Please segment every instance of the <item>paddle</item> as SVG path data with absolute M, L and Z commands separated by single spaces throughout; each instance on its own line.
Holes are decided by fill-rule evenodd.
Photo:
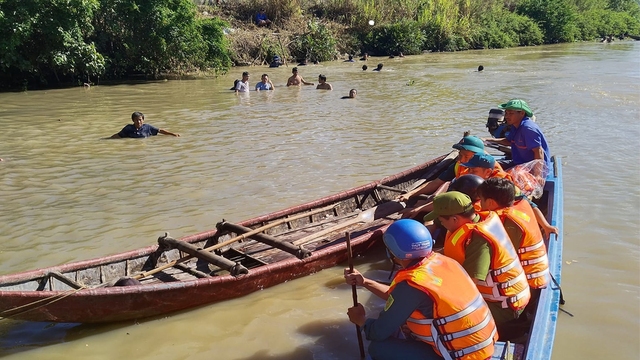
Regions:
M 281 224 L 287 222 L 316 214 L 328 210 L 332 209 L 338 204 L 332 204 L 332 205 L 311 211 L 303 213 L 290 217 L 281 219 L 238 236 L 218 244 L 202 249 L 205 251 L 213 251 L 237 241 L 248 238 L 250 236 L 258 233 Z M 157 273 L 173 266 L 191 259 L 194 257 L 190 255 L 179 259 L 175 260 L 164 265 L 145 272 L 134 276 L 133 279 L 139 280 L 153 274 Z
M 346 232 L 345 236 L 346 236 L 348 262 L 350 273 L 353 273 L 354 268 L 353 264 L 353 260 L 352 253 L 350 232 Z M 360 326 L 356 324 L 356 328 L 360 355 L 362 359 L 365 357 L 365 354 L 363 342 Z M 352 287 L 352 291 L 353 305 L 357 306 L 358 303 L 357 298 L 357 291 L 355 283 Z
M 368 223 L 372 222 L 376 219 L 382 218 L 398 212 L 399 211 L 405 208 L 406 204 L 395 200 L 383 203 L 360 213 L 355 218 L 309 235 L 292 242 L 295 245 L 303 245 L 319 238 L 325 235 L 358 223 Z

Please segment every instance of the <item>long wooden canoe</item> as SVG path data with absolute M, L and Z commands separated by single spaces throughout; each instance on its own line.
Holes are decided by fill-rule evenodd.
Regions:
M 374 245 L 388 225 L 398 218 L 404 204 L 395 200 L 401 193 L 438 176 L 455 159 L 456 151 L 402 172 L 337 194 L 235 224 L 223 221 L 213 230 L 177 239 L 164 236 L 158 239 L 159 244 L 136 250 L 100 258 L 14 274 L 0 276 L 0 317 L 23 320 L 82 323 L 104 323 L 155 316 L 241 296 L 310 274 L 346 261 L 345 231 L 350 231 L 353 254 L 362 254 Z M 118 279 L 127 278 L 128 285 L 121 287 Z

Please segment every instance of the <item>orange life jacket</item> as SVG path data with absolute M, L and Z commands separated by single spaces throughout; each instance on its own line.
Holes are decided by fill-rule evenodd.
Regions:
M 491 252 L 491 261 L 488 274 L 484 282 L 475 280 L 479 291 L 487 301 L 500 302 L 503 309 L 508 307 L 516 311 L 522 309 L 526 306 L 530 298 L 530 289 L 523 269 L 515 249 L 498 216 L 495 212 L 480 212 L 481 221 L 477 223 L 469 223 L 462 226 L 453 232 L 447 232 L 444 249 L 444 255 L 451 257 L 459 263 L 463 264 L 466 256 L 465 251 L 473 233 L 477 233 L 488 242 Z
M 451 259 L 434 252 L 413 267 L 400 270 L 395 277 L 390 287 L 389 292 L 400 282 L 405 281 L 411 286 L 426 293 L 433 301 L 433 318 L 426 318 L 418 309 L 412 313 L 406 324 L 416 338 L 430 344 L 439 355 L 446 359 L 481 360 L 490 358 L 494 351 L 494 344 L 498 340 L 498 336 L 495 323 L 488 307 L 474 284 L 461 266 Z
M 494 168 L 489 178 L 495 178 L 493 177 L 500 178 L 504 178 L 512 182 L 513 182 L 513 178 L 512 178 L 511 174 L 508 173 L 501 169 L 498 169 Z
M 466 167 L 461 164 L 460 161 L 456 161 L 454 168 L 455 178 L 458 178 L 463 175 L 468 174 L 469 170 L 470 169 Z
M 504 223 L 505 218 L 509 219 L 519 227 L 522 233 L 522 237 L 520 240 L 520 246 L 517 250 L 519 258 L 524 270 L 530 287 L 535 289 L 544 288 L 548 284 L 549 270 L 548 260 L 546 248 L 541 231 L 537 222 L 532 208 L 528 201 L 524 200 L 519 200 L 511 207 L 497 210 L 496 212 Z
M 510 180 L 513 181 L 510 174 L 506 173 L 498 162 L 496 160 L 493 171 L 490 177 L 494 177 L 498 176 L 503 178 L 506 177 Z M 461 176 L 469 173 L 469 168 L 468 168 L 464 166 L 458 161 L 455 162 L 454 169 L 455 177 L 458 178 Z M 496 175 L 493 174 L 498 174 Z

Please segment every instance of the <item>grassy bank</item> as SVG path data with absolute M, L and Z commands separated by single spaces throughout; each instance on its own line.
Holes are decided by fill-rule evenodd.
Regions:
M 231 25 L 227 31 L 230 42 L 232 59 L 236 65 L 255 65 L 268 63 L 275 54 L 286 57 L 291 62 L 303 59 L 325 61 L 349 54 L 359 55 L 365 52 L 379 56 L 420 53 L 427 51 L 456 51 L 472 49 L 514 47 L 578 41 L 592 41 L 608 37 L 623 38 L 629 35 L 640 35 L 640 7 L 636 0 L 509 0 L 505 1 L 487 0 L 324 0 L 306 1 L 264 0 L 255 2 L 244 0 L 213 3 L 208 0 L 196 1 L 201 15 L 223 19 Z M 269 28 L 255 26 L 255 15 L 263 7 L 272 22 Z
M 640 35 L 640 6 L 637 0 L 274 0 L 103 0 L 46 0 L 14 1 L 0 0 L 0 89 L 27 89 L 89 84 L 102 80 L 115 81 L 135 78 L 156 79 L 166 75 L 215 74 L 227 71 L 231 65 L 254 65 L 268 63 L 276 53 L 291 63 L 302 59 L 322 61 L 333 60 L 344 54 L 397 55 L 401 53 L 409 55 L 429 51 L 455 51 L 471 49 L 524 46 Z M 263 7 L 272 22 L 269 27 L 256 27 L 255 15 Z

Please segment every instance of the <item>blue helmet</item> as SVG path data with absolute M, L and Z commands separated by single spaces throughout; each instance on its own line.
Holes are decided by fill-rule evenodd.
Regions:
M 402 219 L 393 223 L 385 232 L 383 236 L 383 240 L 390 253 L 395 257 L 402 260 L 410 260 L 424 257 L 430 254 L 432 250 L 433 241 L 429 230 L 421 223 L 415 220 L 409 219 Z

